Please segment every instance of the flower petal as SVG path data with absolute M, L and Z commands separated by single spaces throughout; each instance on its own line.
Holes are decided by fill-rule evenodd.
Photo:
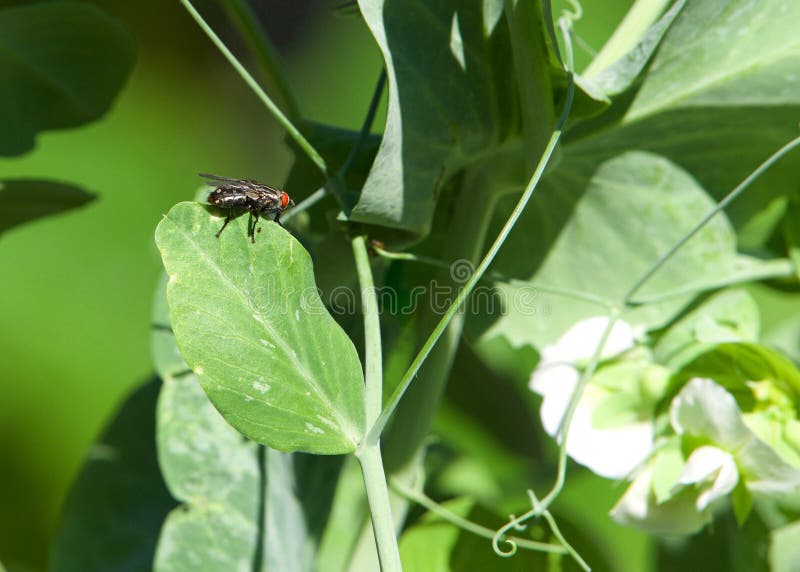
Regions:
M 704 485 L 701 492 L 698 496 L 696 503 L 697 509 L 702 511 L 714 501 L 725 496 L 734 489 L 739 479 L 738 469 L 732 455 L 716 447 L 710 446 L 703 446 L 693 451 L 686 463 L 678 482 L 683 485 L 698 484 Z
M 713 380 L 705 378 L 692 378 L 673 400 L 670 409 L 670 420 L 677 433 L 704 437 L 728 451 L 734 451 L 743 445 L 753 436 L 744 423 L 741 412 L 731 394 Z
M 684 491 L 662 504 L 657 504 L 652 487 L 653 469 L 649 465 L 633 482 L 611 511 L 612 518 L 620 524 L 629 525 L 648 532 L 663 534 L 691 534 L 701 529 L 710 519 L 710 515 L 705 511 L 697 511 L 695 497 L 690 490 Z
M 598 316 L 579 321 L 566 331 L 555 344 L 546 347 L 542 352 L 543 362 L 545 357 L 551 360 L 575 363 L 581 360 L 589 359 L 596 349 L 608 324 L 609 318 L 605 316 Z M 616 320 L 602 351 L 601 358 L 606 359 L 613 357 L 633 347 L 638 333 L 632 326 L 621 320 Z

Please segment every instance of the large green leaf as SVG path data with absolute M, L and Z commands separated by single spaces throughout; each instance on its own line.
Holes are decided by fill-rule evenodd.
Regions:
M 723 291 L 713 296 L 673 325 L 658 341 L 654 349 L 656 361 L 674 368 L 679 367 L 710 348 L 712 344 L 735 341 L 758 342 L 759 318 L 758 309 L 754 300 L 747 292 L 737 289 Z
M 420 235 L 429 230 L 438 192 L 453 174 L 471 162 L 499 153 L 504 145 L 516 146 L 516 153 L 521 155 L 518 132 L 520 123 L 518 89 L 513 69 L 514 57 L 501 2 L 441 0 L 434 1 L 362 0 L 358 5 L 383 54 L 389 81 L 389 99 L 384 137 L 359 201 L 350 216 L 352 220 L 402 229 Z M 548 63 L 538 3 L 529 8 L 525 40 L 531 45 L 523 50 L 530 73 L 520 87 L 527 98 L 523 107 L 528 118 L 550 126 L 553 120 Z
M 50 181 L 29 179 L 0 180 L 0 234 L 14 227 L 42 217 L 49 216 L 82 206 L 94 200 L 94 195 L 72 185 Z
M 634 100 L 623 98 L 614 105 L 623 108 L 624 115 L 616 126 L 593 132 L 585 126 L 564 152 L 575 158 L 598 161 L 629 149 L 650 150 L 668 158 L 689 171 L 712 196 L 719 198 L 733 187 L 779 147 L 797 134 L 797 119 L 800 115 L 800 75 L 793 72 L 800 66 L 800 40 L 795 25 L 800 17 L 800 3 L 771 0 L 755 3 L 745 0 L 695 0 L 687 3 L 666 34 Z M 768 238 L 782 214 L 782 195 L 795 190 L 800 154 L 794 153 L 772 169 L 730 207 L 727 212 L 739 234 L 739 245 L 750 248 L 759 247 Z
M 159 526 L 167 514 L 176 504 L 169 494 L 159 473 L 155 449 L 155 404 L 160 384 L 153 381 L 139 389 L 128 398 L 99 441 L 90 448 L 86 462 L 70 492 L 54 542 L 50 568 L 54 572 L 84 572 L 92 570 L 123 570 L 133 572 L 151 572 Z
M 354 451 L 364 431 L 363 378 L 356 348 L 326 310 L 315 288 L 310 256 L 287 231 L 267 221 L 253 245 L 246 236 L 246 215 L 231 223 L 218 240 L 215 235 L 223 221 L 198 203 L 179 203 L 167 214 L 155 233 L 169 278 L 167 290 L 171 322 L 182 354 L 213 403 L 231 425 L 255 441 L 283 451 L 300 450 L 313 453 L 336 454 Z
M 606 313 L 604 306 L 548 293 L 546 287 L 580 292 L 598 297 L 610 304 L 620 304 L 626 291 L 668 248 L 687 233 L 715 204 L 688 174 L 665 159 L 646 153 L 630 152 L 602 164 L 585 188 L 579 164 L 572 172 L 562 169 L 550 176 L 507 242 L 497 261 L 498 268 L 506 274 L 531 281 L 529 285 L 509 284 L 498 285 L 503 314 L 484 336 L 504 335 L 514 346 L 529 345 L 539 347 L 554 340 L 579 319 Z M 691 299 L 692 295 L 681 295 L 688 288 L 710 287 L 732 276 L 746 276 L 760 267 L 755 261 L 737 255 L 735 236 L 724 215 L 719 215 L 694 237 L 643 286 L 637 297 L 672 296 L 662 302 L 643 305 L 625 313 L 625 320 L 651 328 L 662 326 Z
M 0 155 L 17 155 L 32 149 L 36 133 L 44 130 L 71 127 L 95 120 L 107 111 L 131 70 L 134 58 L 134 39 L 120 22 L 88 4 L 69 2 L 41 2 L 0 9 L 0 96 Z

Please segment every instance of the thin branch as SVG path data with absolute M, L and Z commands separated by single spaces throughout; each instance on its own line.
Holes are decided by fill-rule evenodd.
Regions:
M 800 144 L 800 135 L 787 143 L 773 154 L 731 191 L 688 233 L 679 240 L 658 259 L 633 285 L 625 294 L 623 298 L 623 304 L 628 305 L 636 292 L 685 244 L 694 236 L 714 217 L 723 210 L 760 176 L 779 160 Z
M 408 500 L 416 503 L 455 526 L 476 535 L 491 540 L 495 537 L 495 531 L 464 518 L 448 510 L 420 491 L 415 490 L 404 485 L 395 477 L 391 482 L 391 488 L 401 496 Z M 559 554 L 564 554 L 568 552 L 565 547 L 511 536 L 504 537 L 499 540 L 528 550 Z

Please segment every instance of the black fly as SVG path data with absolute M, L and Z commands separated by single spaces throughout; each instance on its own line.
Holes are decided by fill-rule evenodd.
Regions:
M 208 197 L 209 204 L 221 209 L 228 211 L 224 224 L 216 234 L 217 239 L 237 211 L 248 211 L 250 215 L 250 221 L 248 225 L 248 235 L 254 243 L 255 228 L 260 215 L 275 213 L 274 221 L 280 225 L 279 217 L 286 208 L 294 205 L 294 202 L 285 191 L 281 190 L 250 180 L 228 178 L 209 174 L 201 174 L 199 175 L 212 181 L 216 188 Z

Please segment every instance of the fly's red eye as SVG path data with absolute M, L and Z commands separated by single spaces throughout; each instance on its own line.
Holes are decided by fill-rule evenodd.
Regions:
M 282 208 L 286 208 L 290 200 L 290 199 L 287 193 L 282 191 L 281 194 L 281 206 Z

